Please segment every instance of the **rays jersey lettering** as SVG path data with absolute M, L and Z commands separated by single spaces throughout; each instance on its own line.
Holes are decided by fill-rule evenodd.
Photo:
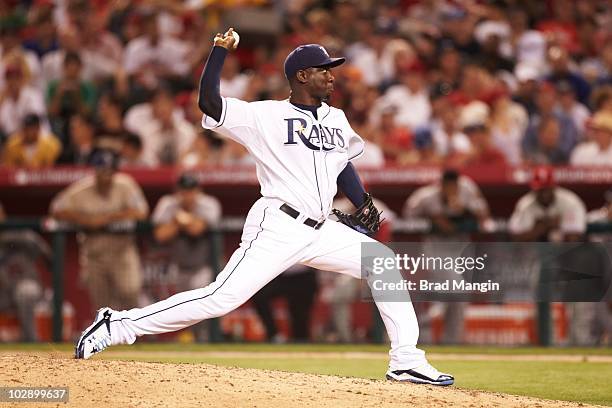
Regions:
M 359 156 L 364 149 L 364 142 L 351 127 L 343 112 L 324 103 L 318 110 L 316 117 L 309 112 L 303 112 L 287 101 L 265 101 L 247 102 L 234 98 L 222 98 L 223 108 L 219 122 L 205 115 L 201 123 L 204 128 L 211 129 L 243 145 L 254 159 L 262 196 L 275 199 L 288 204 L 310 218 L 318 220 L 325 219 L 331 210 L 333 199 L 337 191 L 337 176 L 346 166 L 347 162 Z
M 336 146 L 344 148 L 346 145 L 341 128 L 327 126 L 320 124 L 308 127 L 308 122 L 302 118 L 289 118 L 284 120 L 287 124 L 287 139 L 284 145 L 297 145 L 299 139 L 308 149 L 315 150 L 332 151 Z

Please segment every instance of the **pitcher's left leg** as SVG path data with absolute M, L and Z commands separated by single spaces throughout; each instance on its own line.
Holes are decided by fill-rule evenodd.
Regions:
M 413 306 L 409 299 L 408 293 L 406 293 L 406 301 L 389 301 L 375 300 L 390 339 L 391 345 L 389 370 L 386 378 L 401 381 L 407 381 L 440 385 L 449 385 L 453 383 L 452 376 L 441 373 L 428 364 L 423 351 L 417 348 L 417 344 L 419 332 L 418 323 Z M 357 278 L 362 278 L 361 250 L 361 243 L 369 242 L 376 243 L 377 241 L 355 231 L 340 223 L 328 220 L 321 229 L 319 238 L 302 261 L 303 264 L 319 269 L 347 274 Z

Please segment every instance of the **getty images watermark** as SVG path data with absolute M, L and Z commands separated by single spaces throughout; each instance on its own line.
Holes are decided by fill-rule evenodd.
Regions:
M 405 254 L 395 254 L 395 257 L 374 257 L 373 262 L 372 274 L 381 276 L 371 282 L 375 290 L 399 290 L 448 291 L 461 291 L 486 293 L 490 291 L 500 291 L 500 284 L 489 280 L 485 282 L 467 282 L 462 279 L 445 279 L 441 281 L 431 281 L 427 279 L 420 279 L 416 281 L 401 279 L 397 282 L 386 282 L 381 277 L 385 272 L 394 270 L 405 271 L 412 275 L 422 270 L 433 271 L 451 271 L 457 274 L 461 275 L 467 271 L 484 271 L 487 254 L 476 257 L 456 257 L 426 256 L 422 254 L 416 258 Z
M 608 243 L 470 243 L 434 241 L 419 243 L 392 243 L 387 245 L 368 243 L 362 245 L 362 276 L 367 283 L 362 292 L 362 298 L 384 301 L 405 301 L 408 297 L 414 301 L 554 301 L 593 302 L 610 299 L 612 276 L 612 246 Z

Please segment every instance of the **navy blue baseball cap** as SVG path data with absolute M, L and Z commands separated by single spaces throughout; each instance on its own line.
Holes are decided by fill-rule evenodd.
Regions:
M 118 153 L 110 149 L 98 148 L 91 153 L 89 160 L 89 165 L 97 169 L 103 169 L 116 170 L 119 166 L 119 162 L 120 158 Z
M 177 181 L 177 187 L 182 190 L 191 190 L 197 188 L 199 185 L 199 181 L 196 175 L 188 172 L 186 172 L 181 174 Z
M 345 62 L 345 58 L 331 58 L 326 50 L 320 44 L 309 44 L 299 46 L 292 51 L 287 57 L 284 64 L 285 77 L 290 80 L 298 71 L 313 67 L 328 67 L 330 68 L 338 66 Z

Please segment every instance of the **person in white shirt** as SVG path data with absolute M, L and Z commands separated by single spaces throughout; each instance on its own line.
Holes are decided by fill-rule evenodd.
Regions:
M 49 52 L 42 57 L 42 79 L 45 89 L 49 83 L 62 77 L 64 60 L 67 53 L 74 52 L 80 56 L 82 63 L 82 79 L 98 83 L 115 75 L 120 68 L 122 63 L 121 54 L 122 50 L 117 42 L 115 37 L 108 33 L 103 33 L 102 37 L 95 39 L 100 43 L 99 48 L 91 42 L 85 43 L 82 37 L 82 32 L 76 26 L 70 26 L 66 27 L 61 27 L 58 31 L 58 36 L 60 48 L 54 51 Z
M 427 126 L 431 115 L 431 106 L 425 80 L 424 69 L 422 65 L 414 62 L 411 66 L 406 68 L 400 75 L 401 83 L 390 87 L 384 95 L 378 100 L 370 118 L 373 125 L 377 126 L 384 110 L 391 106 L 397 107 L 397 112 L 395 118 L 398 125 L 406 127 L 414 131 L 418 128 Z
M 217 226 L 221 218 L 221 205 L 215 197 L 206 194 L 200 189 L 197 177 L 187 172 L 180 175 L 176 183 L 176 191 L 172 194 L 164 195 L 158 202 L 152 215 L 152 221 L 154 225 L 154 237 L 157 242 L 171 247 L 170 275 L 178 292 L 204 287 L 213 280 L 213 272 L 210 266 L 211 255 L 209 238 L 206 234 L 210 229 Z M 192 327 L 197 340 L 204 340 L 206 325 L 198 324 Z
M 431 132 L 433 144 L 436 152 L 439 156 L 444 157 L 454 154 L 466 154 L 471 150 L 472 144 L 467 135 L 461 132 L 458 123 L 458 110 L 446 96 L 436 96 L 432 97 L 433 117 L 431 123 Z
M 225 97 L 244 98 L 249 82 L 249 76 L 240 72 L 240 68 L 238 60 L 235 56 L 229 55 L 223 68 L 220 83 L 220 94 Z
M 43 95 L 39 89 L 27 84 L 27 77 L 21 64 L 15 63 L 7 66 L 4 72 L 4 77 L 6 86 L 0 93 L 0 133 L 8 135 L 13 133 L 19 129 L 24 118 L 29 114 L 35 114 L 42 118 L 46 118 L 47 114 Z M 43 119 L 43 126 L 46 130 L 48 126 L 46 119 Z
M 157 22 L 157 15 L 153 13 L 144 16 L 145 34 L 132 40 L 127 44 L 124 55 L 124 67 L 127 74 L 143 88 L 151 90 L 156 87 L 161 79 L 187 75 L 190 69 L 189 58 L 190 49 L 187 44 L 173 37 L 160 35 Z
M 514 240 L 525 242 L 575 242 L 581 240 L 586 230 L 586 208 L 584 203 L 574 192 L 556 185 L 554 179 L 553 168 L 549 166 L 539 166 L 534 169 L 531 181 L 531 191 L 520 198 L 509 221 L 508 226 L 509 231 Z M 592 303 L 580 302 L 582 303 L 566 303 L 565 306 L 570 314 L 570 343 L 574 345 L 586 345 L 591 344 L 591 334 L 589 328 L 591 324 L 594 308 Z
M 600 111 L 594 115 L 589 124 L 590 141 L 584 142 L 575 147 L 571 155 L 570 162 L 572 165 L 595 166 L 612 166 L 612 112 Z
M 404 205 L 403 214 L 404 220 L 424 218 L 431 222 L 433 234 L 427 234 L 423 239 L 422 250 L 424 254 L 433 256 L 450 257 L 461 256 L 457 251 L 457 242 L 470 242 L 470 235 L 460 231 L 460 224 L 473 220 L 478 222 L 481 230 L 486 230 L 491 223 L 488 203 L 474 181 L 466 176 L 460 175 L 457 171 L 448 169 L 444 171 L 439 182 L 421 187 L 416 190 L 409 196 Z M 448 303 L 445 302 L 435 305 L 443 310 L 444 322 L 444 330 L 441 341 L 445 344 L 457 344 L 463 340 L 464 324 L 466 302 L 458 302 Z M 420 328 L 426 333 L 430 335 L 431 331 L 431 319 L 424 318 L 421 322 Z M 457 274 L 453 271 L 444 276 L 448 279 L 455 279 Z
M 354 43 L 348 46 L 346 50 L 348 59 L 351 64 L 359 70 L 363 77 L 363 81 L 369 86 L 375 87 L 379 85 L 383 76 L 383 69 L 379 62 L 384 51 L 385 39 L 381 30 L 373 29 L 371 21 L 363 19 L 356 22 L 357 29 L 361 32 L 360 41 Z
M 140 136 L 143 143 L 142 159 L 148 166 L 167 165 L 174 165 L 189 151 L 196 137 L 196 132 L 193 126 L 184 119 L 182 111 L 176 107 L 170 91 L 164 88 L 159 88 L 150 103 L 137 105 L 131 108 L 126 114 L 124 124 L 127 130 Z
M 528 125 L 528 115 L 525 108 L 512 100 L 509 94 L 504 93 L 493 102 L 493 108 L 491 114 L 491 134 L 494 146 L 503 153 L 508 163 L 515 165 L 519 165 L 522 161 L 521 142 Z
M 531 184 L 531 191 L 519 199 L 509 221 L 508 228 L 515 240 L 522 241 L 551 241 L 574 240 L 586 232 L 586 208 L 584 202 L 573 192 L 567 189 L 556 186 L 553 173 L 553 168 L 549 166 L 539 166 L 534 169 Z

